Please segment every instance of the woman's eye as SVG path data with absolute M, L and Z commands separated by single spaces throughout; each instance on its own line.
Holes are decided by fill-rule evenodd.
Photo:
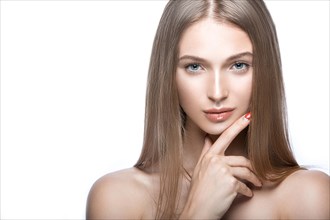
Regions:
M 234 68 L 235 71 L 245 71 L 249 68 L 249 64 L 247 64 L 242 62 L 238 62 L 236 63 L 231 67 Z
M 190 64 L 185 67 L 187 71 L 192 72 L 196 72 L 201 70 L 201 65 L 197 64 Z

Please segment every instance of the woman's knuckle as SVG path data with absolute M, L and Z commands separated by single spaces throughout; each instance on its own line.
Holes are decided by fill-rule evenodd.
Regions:
M 217 164 L 219 160 L 218 159 L 215 155 L 209 158 L 210 162 L 212 165 Z
M 228 167 L 224 166 L 223 165 L 220 169 L 220 172 L 225 175 L 226 174 L 228 174 L 230 170 L 229 169 Z
M 232 139 L 230 137 L 236 136 L 236 133 L 234 129 L 229 129 L 226 133 L 225 139 L 226 139 L 227 141 Z
M 229 185 L 229 187 L 232 191 L 236 191 L 238 187 L 238 180 L 237 182 L 236 178 L 233 177 L 228 180 L 229 182 L 228 187 Z
M 250 162 L 247 158 L 243 157 L 242 158 L 242 162 L 245 166 L 249 166 L 250 164 Z

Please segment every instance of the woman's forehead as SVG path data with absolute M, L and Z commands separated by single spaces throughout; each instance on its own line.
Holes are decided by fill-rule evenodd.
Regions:
M 179 56 L 190 55 L 201 57 L 208 59 L 212 59 L 216 58 L 220 59 L 224 59 L 235 54 L 246 52 L 252 53 L 252 44 L 248 35 L 241 29 L 234 25 L 228 23 L 222 22 L 218 22 L 213 19 L 204 19 L 195 23 L 186 29 L 183 33 L 180 40 L 179 45 Z

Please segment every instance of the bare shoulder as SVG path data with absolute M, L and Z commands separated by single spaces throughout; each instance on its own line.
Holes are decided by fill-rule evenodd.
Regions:
M 149 192 L 152 183 L 151 182 L 150 175 L 136 168 L 131 168 L 129 169 L 123 170 L 113 173 L 108 174 L 102 177 L 95 182 L 90 191 L 88 197 L 86 215 L 87 219 L 139 219 L 143 218 L 144 212 L 147 206 L 147 202 L 150 197 Z
M 330 179 L 328 175 L 320 171 L 304 170 L 299 170 L 288 176 L 279 186 L 279 193 L 281 210 L 283 211 L 282 216 L 287 219 L 329 219 L 330 217 L 329 209 Z

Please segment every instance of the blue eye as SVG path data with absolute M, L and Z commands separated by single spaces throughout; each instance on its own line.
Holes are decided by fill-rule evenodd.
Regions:
M 194 63 L 195 64 L 190 64 L 185 67 L 187 71 L 192 72 L 196 72 L 200 70 L 201 68 L 202 67 L 198 64 Z
M 247 71 L 250 65 L 242 62 L 237 62 L 232 66 L 234 69 L 234 70 L 239 72 L 240 71 Z

